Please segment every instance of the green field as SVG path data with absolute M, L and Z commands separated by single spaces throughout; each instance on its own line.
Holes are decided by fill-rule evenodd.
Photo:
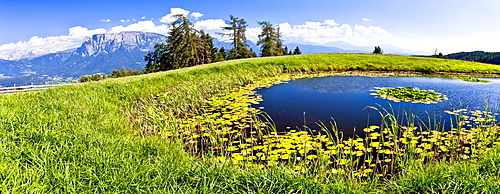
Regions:
M 280 165 L 261 168 L 216 160 L 213 153 L 195 156 L 187 149 L 183 140 L 162 135 L 163 131 L 177 131 L 171 122 L 203 113 L 207 99 L 240 87 L 284 74 L 307 75 L 318 73 L 353 71 L 378 71 L 399 74 L 418 72 L 427 74 L 448 72 L 452 73 L 481 74 L 478 76 L 493 76 L 500 73 L 500 66 L 454 60 L 386 55 L 352 54 L 311 54 L 291 56 L 234 60 L 157 73 L 66 86 L 40 91 L 0 95 L 0 192 L 5 193 L 91 193 L 99 192 L 116 193 L 336 193 L 344 192 L 363 193 L 369 192 L 422 193 L 495 193 L 500 187 L 500 149 L 493 145 L 480 152 L 479 157 L 446 161 L 408 162 L 397 175 L 380 178 L 371 178 L 332 174 L 310 168 L 296 172 Z

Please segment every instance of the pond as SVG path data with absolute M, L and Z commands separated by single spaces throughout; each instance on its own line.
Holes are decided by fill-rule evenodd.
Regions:
M 305 125 L 312 129 L 321 129 L 316 123 L 321 122 L 329 125 L 332 120 L 336 121 L 338 131 L 343 131 L 345 136 L 352 136 L 355 130 L 359 136 L 362 129 L 370 125 L 380 125 L 381 119 L 379 112 L 367 106 L 384 108 L 393 113 L 400 121 L 405 122 L 405 113 L 413 114 L 423 121 L 416 124 L 431 125 L 445 127 L 449 125 L 451 116 L 444 111 L 465 108 L 472 110 L 485 110 L 486 106 L 497 108 L 500 95 L 500 79 L 488 79 L 491 83 L 480 83 L 466 82 L 461 80 L 423 77 L 372 77 L 350 76 L 330 76 L 295 80 L 266 88 L 258 89 L 257 93 L 262 95 L 263 101 L 254 107 L 264 107 L 264 111 L 270 116 L 276 125 L 278 131 L 282 131 L 288 128 L 301 128 Z M 434 90 L 443 94 L 450 98 L 435 104 L 421 104 L 406 102 L 395 102 L 370 95 L 376 87 L 417 87 L 423 90 Z

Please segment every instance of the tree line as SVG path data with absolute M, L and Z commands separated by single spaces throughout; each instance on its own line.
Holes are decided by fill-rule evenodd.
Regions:
M 229 19 L 225 21 L 227 26 L 221 28 L 226 32 L 218 34 L 229 38 L 232 48 L 228 51 L 222 46 L 219 50 L 215 47 L 213 42 L 214 38 L 202 30 L 199 31 L 193 28 L 193 25 L 185 15 L 175 15 L 176 20 L 170 24 L 170 30 L 165 43 L 159 43 L 155 45 L 154 50 L 145 55 L 144 59 L 147 63 L 144 69 L 145 73 L 169 70 L 227 60 L 256 57 L 258 55 L 249 47 L 245 33 L 248 25 L 245 20 L 231 15 Z M 258 22 L 261 27 L 261 33 L 258 37 L 259 39 L 257 43 L 261 48 L 261 57 L 271 56 L 296 55 L 302 54 L 298 46 L 292 51 L 283 45 L 280 30 L 268 21 Z
M 118 70 L 113 70 L 111 74 L 108 75 L 101 73 L 85 76 L 81 76 L 79 80 L 79 82 L 86 82 L 93 81 L 97 81 L 109 78 L 114 78 L 130 76 L 136 75 L 140 75 L 142 72 L 138 70 L 134 70 L 126 69 L 124 66 L 122 69 Z
M 462 52 L 450 54 L 442 56 L 442 58 L 449 59 L 455 59 L 459 60 L 470 61 L 486 63 L 500 65 L 500 52 L 489 52 L 479 51 L 476 51 L 472 52 Z

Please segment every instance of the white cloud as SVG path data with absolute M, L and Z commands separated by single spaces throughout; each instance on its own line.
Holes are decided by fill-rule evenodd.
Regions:
M 143 16 L 139 19 L 146 19 L 146 16 Z
M 299 25 L 291 25 L 288 23 L 279 24 L 284 40 L 289 43 L 292 42 L 297 43 L 318 45 L 322 45 L 329 42 L 342 41 L 359 46 L 369 46 L 383 44 L 391 44 L 397 37 L 393 36 L 390 32 L 378 26 L 367 26 L 355 25 L 354 27 L 348 24 L 338 24 L 333 20 L 328 19 L 323 22 L 312 22 L 306 21 L 305 24 Z
M 247 28 L 246 33 L 246 35 L 247 39 L 255 43 L 257 43 L 258 39 L 258 36 L 261 32 L 261 28 L 259 27 L 255 27 L 251 28 Z
M 31 37 L 29 41 L 20 41 L 16 43 L 11 43 L 5 44 L 0 46 L 0 58 L 10 60 L 18 60 L 16 59 L 35 57 L 47 54 L 66 50 L 75 48 L 81 45 L 82 40 L 86 36 L 90 36 L 94 34 L 106 33 L 106 30 L 102 28 L 91 30 L 80 26 L 76 26 L 69 29 L 69 34 L 60 36 L 52 36 L 43 38 L 36 36 Z
M 123 23 L 130 22 L 130 19 L 125 20 L 122 19 L 122 20 L 119 21 Z
M 197 21 L 198 22 L 194 23 L 194 28 L 200 30 L 221 30 L 222 27 L 226 26 L 226 23 L 221 19 L 209 19 L 205 20 Z
M 370 22 L 373 20 L 369 18 L 362 18 L 362 21 L 365 22 Z
M 168 25 L 157 25 L 153 23 L 153 21 L 148 20 L 146 21 L 138 21 L 137 23 L 131 24 L 127 26 L 116 26 L 111 28 L 110 33 L 117 33 L 125 31 L 136 31 L 149 32 L 153 32 L 161 34 L 165 34 L 164 35 L 168 33 Z
M 89 29 L 84 27 L 78 26 L 74 27 L 73 27 L 68 30 L 69 32 L 69 36 L 77 38 L 83 38 L 87 36 L 91 36 L 95 34 L 99 34 L 106 33 L 106 31 L 104 28 L 100 28 L 92 30 L 87 30 Z
M 201 16 L 205 15 L 199 12 L 194 12 L 189 15 L 194 18 L 196 19 L 194 20 L 198 20 L 198 18 L 203 17 Z
M 335 22 L 335 21 L 330 19 L 326 19 L 324 23 L 329 26 L 338 26 L 339 24 Z
M 102 19 L 99 21 L 104 22 L 110 22 L 112 20 L 108 19 Z
M 160 18 L 160 22 L 165 23 L 171 23 L 175 21 L 175 15 L 181 15 L 188 16 L 188 15 L 190 12 L 181 8 L 172 8 L 171 7 L 170 12 L 172 12 Z

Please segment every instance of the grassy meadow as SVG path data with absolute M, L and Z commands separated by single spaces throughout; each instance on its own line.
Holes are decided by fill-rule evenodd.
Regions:
M 500 187 L 500 151 L 498 147 L 499 129 L 488 113 L 466 112 L 476 116 L 464 117 L 466 110 L 449 112 L 474 124 L 472 133 L 458 127 L 455 132 L 425 133 L 421 137 L 411 128 L 401 132 L 401 127 L 390 123 L 366 130 L 368 138 L 342 142 L 332 134 L 312 135 L 300 131 L 294 132 L 280 140 L 306 139 L 313 147 L 300 153 L 303 161 L 288 161 L 280 152 L 275 160 L 272 153 L 263 153 L 269 158 L 247 158 L 242 149 L 264 150 L 255 146 L 271 145 L 278 138 L 266 124 L 254 116 L 260 110 L 246 109 L 249 103 L 258 103 L 258 97 L 251 93 L 252 89 L 295 78 L 355 72 L 359 75 L 373 71 L 388 75 L 451 73 L 444 76 L 461 75 L 494 76 L 500 73 L 500 66 L 454 60 L 387 55 L 353 54 L 310 54 L 291 56 L 234 60 L 157 73 L 65 86 L 46 90 L 0 95 L 0 193 L 269 193 L 441 193 L 495 193 Z M 356 145 L 358 150 L 351 149 L 349 153 L 324 147 L 339 147 Z M 246 146 L 240 146 L 247 138 L 255 139 Z M 380 156 L 385 162 L 369 163 Z M 380 155 L 377 150 L 389 150 Z M 300 148 L 290 148 L 298 152 Z M 297 158 L 293 154 L 288 158 Z

